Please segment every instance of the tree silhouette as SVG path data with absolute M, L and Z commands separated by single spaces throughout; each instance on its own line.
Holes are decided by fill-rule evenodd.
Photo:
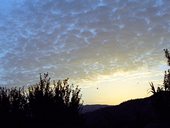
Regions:
M 170 54 L 168 49 L 164 49 L 165 55 L 165 57 L 169 60 L 167 60 L 169 67 L 170 65 Z
M 170 111 L 170 69 L 167 70 L 169 71 L 165 71 L 164 78 L 164 80 L 163 85 L 158 87 L 157 90 L 155 88 L 153 84 L 154 83 L 150 83 L 151 89 L 152 94 L 153 92 L 153 98 L 152 102 L 155 109 L 159 116 L 158 115 L 159 120 L 165 120 L 169 119 Z M 165 55 L 165 56 L 167 59 L 168 66 L 170 66 L 170 54 L 168 50 L 169 49 L 164 49 Z
M 43 128 L 52 126 L 55 127 L 81 127 L 82 119 L 80 114 L 79 113 L 82 104 L 80 103 L 81 101 L 80 88 L 79 90 L 78 86 L 74 88 L 74 86 L 68 84 L 68 79 L 62 80 L 64 81 L 59 80 L 58 82 L 53 81 L 53 83 L 50 82 L 50 78 L 46 72 L 45 74 L 41 75 L 40 73 L 40 82 L 25 89 L 26 88 L 9 88 L 1 87 L 0 90 L 0 124 L 8 128 L 9 127 L 18 127 L 16 128 L 22 127 L 22 128 L 26 127 L 30 128 L 39 127 Z
M 169 71 L 165 71 L 164 77 L 164 81 L 162 86 L 157 87 L 157 89 L 155 89 L 155 87 L 153 83 L 151 81 L 150 85 L 151 89 L 150 90 L 152 91 L 149 91 L 153 93 L 151 94 L 156 94 L 157 92 L 166 91 L 170 91 L 170 69 L 167 70 Z M 168 66 L 170 66 L 170 54 L 168 49 L 164 49 L 165 55 L 165 56 L 167 59 Z
M 77 86 L 74 90 L 72 85 L 71 87 L 68 83 L 68 79 L 62 80 L 64 81 L 59 80 L 57 83 L 54 81 L 52 86 L 50 83 L 50 79 L 48 76 L 48 74 L 44 74 L 43 79 L 41 74 L 40 73 L 40 82 L 36 86 L 32 86 L 28 88 L 28 94 L 29 104 L 29 108 L 32 113 L 30 113 L 32 117 L 32 119 L 36 119 L 34 121 L 42 122 L 46 123 L 47 120 L 47 125 L 49 125 L 48 122 L 58 122 L 57 125 L 61 126 L 66 125 L 66 119 L 68 124 L 76 125 L 78 122 L 77 121 L 79 117 L 79 110 L 81 106 L 80 101 L 81 97 L 80 92 L 80 90 Z
M 165 91 L 170 91 L 170 69 L 167 70 L 169 71 L 165 71 L 164 79 L 164 83 L 163 83 Z M 168 66 L 170 66 L 170 54 L 168 50 L 169 49 L 164 49 L 165 52 L 165 56 L 167 59 Z

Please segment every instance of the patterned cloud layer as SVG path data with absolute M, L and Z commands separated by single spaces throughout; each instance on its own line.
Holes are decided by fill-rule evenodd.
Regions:
M 94 79 L 98 74 L 103 75 L 107 75 L 122 70 L 127 71 L 132 70 L 136 70 L 144 66 L 148 66 L 159 65 L 159 63 L 162 59 L 164 48 L 170 48 L 169 42 L 170 40 L 170 0 L 164 0 L 111 0 L 50 0 L 46 1 L 40 0 L 5 0 L 0 3 L 0 80 L 2 84 L 13 84 L 22 85 L 28 83 L 34 83 L 37 79 L 39 73 L 48 72 L 50 73 L 52 77 L 59 79 L 69 77 L 76 80 L 89 79 Z

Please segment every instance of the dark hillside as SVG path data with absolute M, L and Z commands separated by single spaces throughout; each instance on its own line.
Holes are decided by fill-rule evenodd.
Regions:
M 158 97 L 152 96 L 147 98 L 141 99 L 132 100 L 128 101 L 116 106 L 112 106 L 103 108 L 90 113 L 86 113 L 84 116 L 86 120 L 86 127 L 91 128 L 160 128 L 158 127 L 165 128 L 169 128 L 170 126 L 168 121 L 167 120 L 163 120 L 161 119 L 165 115 L 160 115 L 155 105 L 155 99 Z

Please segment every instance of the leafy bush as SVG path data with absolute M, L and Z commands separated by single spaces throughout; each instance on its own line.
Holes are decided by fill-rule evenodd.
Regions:
M 80 90 L 77 85 L 74 89 L 74 86 L 68 84 L 68 79 L 62 80 L 64 81 L 59 80 L 58 82 L 53 81 L 53 84 L 51 84 L 50 79 L 47 72 L 47 74 L 41 75 L 40 73 L 40 82 L 25 89 L 23 88 L 7 88 L 1 87 L 0 90 L 0 118 L 1 124 L 6 125 L 6 127 L 23 127 L 21 128 L 28 127 L 47 127 L 51 126 L 55 127 L 59 126 L 60 127 L 80 127 L 81 122 L 82 120 L 79 111 L 81 107 L 81 99 Z M 12 123 L 7 123 L 7 122 L 11 122 Z

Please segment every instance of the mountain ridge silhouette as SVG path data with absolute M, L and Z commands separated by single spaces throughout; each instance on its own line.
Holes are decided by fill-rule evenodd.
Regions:
M 144 98 L 129 100 L 121 103 L 121 104 L 113 106 L 108 106 L 95 110 L 91 112 L 84 113 L 85 125 L 86 128 L 132 128 L 168 128 L 170 127 L 170 123 L 166 120 L 161 119 L 163 115 L 160 116 L 158 111 L 156 108 L 154 103 L 156 99 L 154 95 L 152 95 L 152 96 Z

